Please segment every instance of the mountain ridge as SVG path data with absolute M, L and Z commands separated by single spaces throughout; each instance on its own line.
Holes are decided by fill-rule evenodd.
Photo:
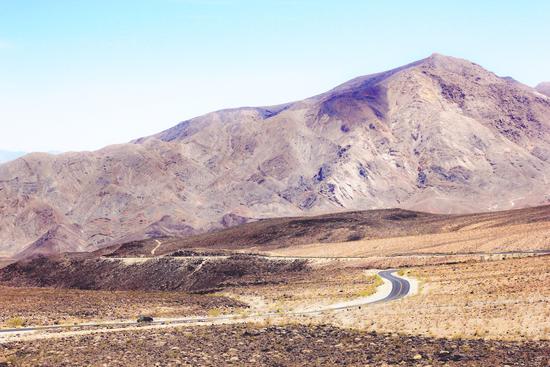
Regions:
M 220 110 L 185 121 L 157 134 L 91 152 L 66 153 L 57 156 L 31 155 L 0 166 L 0 208 L 9 213 L 0 219 L 0 255 L 40 253 L 68 247 L 64 244 L 70 236 L 75 248 L 92 250 L 118 242 L 165 235 L 188 236 L 262 218 L 394 207 L 442 213 L 465 213 L 516 208 L 547 203 L 550 198 L 546 189 L 550 175 L 550 99 L 523 84 L 498 76 L 469 61 L 435 54 L 429 57 L 389 71 L 355 78 L 319 95 L 281 105 Z M 47 232 L 60 225 L 65 235 L 42 238 Z
M 540 82 L 535 88 L 537 91 L 547 96 L 550 96 L 550 82 Z

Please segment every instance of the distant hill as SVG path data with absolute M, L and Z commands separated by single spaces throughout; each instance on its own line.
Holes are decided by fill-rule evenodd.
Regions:
M 523 251 L 550 250 L 546 235 L 550 229 L 550 205 L 505 211 L 458 215 L 444 215 L 393 209 L 347 212 L 327 214 L 315 216 L 267 219 L 235 226 L 224 230 L 182 238 L 173 238 L 149 239 L 106 247 L 96 251 L 95 255 L 118 257 L 151 257 L 175 252 L 222 254 L 227 251 L 240 250 L 255 252 L 270 251 L 281 252 L 292 251 L 305 245 L 318 244 L 315 249 L 341 245 L 342 243 L 353 244 L 347 247 L 349 251 L 355 252 L 363 245 L 363 253 L 371 256 L 386 255 L 395 255 L 401 253 L 421 253 L 452 252 L 457 253 L 481 251 L 491 252 L 502 251 Z M 364 243 L 371 243 L 385 238 L 392 246 L 383 246 L 380 240 L 377 245 L 365 246 Z M 395 246 L 399 239 L 405 239 L 401 245 Z
M 186 237 L 265 218 L 312 215 L 350 210 L 400 208 L 439 213 L 465 213 L 502 210 L 549 203 L 550 196 L 550 98 L 521 83 L 500 77 L 467 60 L 435 54 L 427 58 L 393 70 L 355 78 L 325 93 L 299 101 L 271 107 L 249 107 L 218 111 L 186 121 L 156 135 L 95 151 L 54 155 L 35 153 L 0 166 L 0 256 L 94 250 L 107 245 L 162 236 Z
M 550 205 L 538 207 L 496 212 L 460 215 L 441 215 L 395 209 L 348 212 L 316 216 L 268 219 L 239 225 L 223 230 L 180 239 L 176 238 L 149 239 L 106 247 L 92 253 L 73 253 L 38 256 L 20 260 L 2 269 L 0 263 L 0 285 L 35 287 L 55 287 L 91 289 L 207 291 L 215 289 L 238 279 L 238 283 L 280 280 L 279 275 L 306 271 L 310 269 L 304 261 L 282 262 L 236 253 L 241 250 L 250 253 L 267 251 L 292 256 L 380 256 L 411 255 L 410 260 L 416 255 L 503 253 L 509 251 L 549 253 L 550 247 L 547 239 L 550 228 Z M 206 261 L 202 258 L 205 254 L 229 256 L 226 258 L 215 256 Z M 131 266 L 126 266 L 121 257 L 129 257 Z M 156 258 L 145 262 L 147 257 Z
M 538 84 L 535 89 L 539 92 L 548 96 L 550 96 L 550 82 L 543 82 L 539 84 Z
M 0 164 L 6 162 L 13 160 L 27 153 L 22 152 L 19 152 L 7 151 L 0 150 Z

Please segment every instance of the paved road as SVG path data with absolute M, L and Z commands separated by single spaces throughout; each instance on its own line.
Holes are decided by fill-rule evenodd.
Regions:
M 410 283 L 406 279 L 398 277 L 393 274 L 396 270 L 386 270 L 378 273 L 381 277 L 389 280 L 392 284 L 392 289 L 389 295 L 383 299 L 378 302 L 386 302 L 394 300 L 401 298 L 405 296 L 409 293 L 410 289 Z
M 156 320 L 145 325 L 170 325 L 194 323 L 209 323 L 219 321 L 237 319 L 241 320 L 268 317 L 275 317 L 289 315 L 304 315 L 317 314 L 328 311 L 332 311 L 356 308 L 370 304 L 387 302 L 396 300 L 405 296 L 410 292 L 410 284 L 407 280 L 393 275 L 397 270 L 385 270 L 378 272 L 379 276 L 390 281 L 392 286 L 390 293 L 385 298 L 374 301 L 367 301 L 360 303 L 354 303 L 353 305 L 331 306 L 322 308 L 304 311 L 291 311 L 287 313 L 269 312 L 265 313 L 253 314 L 248 316 L 232 315 L 225 315 L 214 317 L 191 317 L 178 319 L 164 320 Z M 0 335 L 4 334 L 25 332 L 61 329 L 80 329 L 88 327 L 121 327 L 136 326 L 140 324 L 135 321 L 130 320 L 126 321 L 118 321 L 99 323 L 87 323 L 75 325 L 55 325 L 4 329 L 0 329 Z

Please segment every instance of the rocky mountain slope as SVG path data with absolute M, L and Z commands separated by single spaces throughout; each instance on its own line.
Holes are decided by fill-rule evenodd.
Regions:
M 92 152 L 70 153 L 57 155 L 31 154 L 0 166 L 0 256 L 88 250 L 119 242 L 158 236 L 183 236 L 231 226 L 259 218 L 316 214 L 346 210 L 397 207 L 443 213 L 462 213 L 497 210 L 548 203 L 550 196 L 550 98 L 509 78 L 501 78 L 469 61 L 434 54 L 430 57 L 394 70 L 357 78 L 315 97 L 279 106 L 222 110 L 186 121 L 156 135 Z

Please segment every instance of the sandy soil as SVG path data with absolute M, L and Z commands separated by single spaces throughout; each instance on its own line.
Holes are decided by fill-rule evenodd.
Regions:
M 458 231 L 442 233 L 407 236 L 388 238 L 335 243 L 317 243 L 295 246 L 269 251 L 269 254 L 284 256 L 378 256 L 402 254 L 458 253 L 473 252 L 494 252 L 544 250 L 550 250 L 550 221 L 536 223 L 512 225 L 505 227 L 497 227 L 483 228 L 491 223 L 478 223 L 462 228 Z
M 345 313 L 335 313 L 326 317 L 322 322 L 331 322 L 337 325 L 386 332 L 397 332 L 409 334 L 451 338 L 476 337 L 516 340 L 550 339 L 550 260 L 550 256 L 498 261 L 443 265 L 412 268 L 408 272 L 421 281 L 419 294 L 391 303 L 380 305 L 374 305 Z
M 376 271 L 372 269 L 367 272 L 359 268 L 335 268 L 331 264 L 315 271 L 295 277 L 291 281 L 275 284 L 259 284 L 233 288 L 217 294 L 250 304 L 249 312 L 262 312 L 273 311 L 282 313 L 286 312 L 313 309 L 318 309 L 331 306 L 335 304 L 350 302 L 364 301 L 379 290 L 382 294 L 390 289 L 384 285 L 381 290 L 377 288 L 384 283 L 376 275 Z
M 160 317 L 194 315 L 206 315 L 210 309 L 215 309 L 224 312 L 235 312 L 246 305 L 235 300 L 220 296 L 187 294 L 182 292 L 107 291 L 89 291 L 66 289 L 38 288 L 16 288 L 0 287 L 0 327 L 11 327 L 15 322 L 30 325 L 50 325 L 56 323 L 63 324 L 81 322 L 128 319 L 135 319 L 139 315 L 151 315 L 155 317 Z

